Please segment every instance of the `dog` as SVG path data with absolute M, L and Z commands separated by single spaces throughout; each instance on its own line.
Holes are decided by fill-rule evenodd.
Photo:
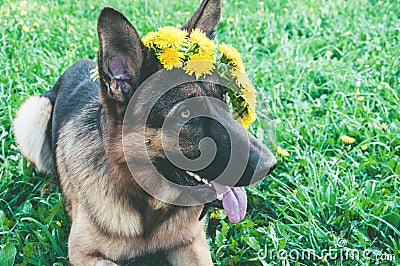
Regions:
M 150 77 L 163 68 L 154 53 L 144 46 L 137 31 L 121 13 L 110 7 L 105 7 L 101 12 L 98 19 L 99 51 L 97 63 L 87 59 L 80 60 L 68 68 L 58 80 L 52 89 L 39 96 L 31 96 L 18 110 L 14 123 L 14 135 L 22 153 L 41 173 L 58 176 L 67 212 L 72 222 L 68 242 L 68 254 L 71 265 L 121 265 L 135 258 L 162 252 L 172 265 L 213 265 L 205 234 L 205 214 L 209 206 L 222 207 L 221 198 L 205 202 L 201 201 L 223 187 L 230 193 L 245 193 L 243 187 L 262 179 L 274 169 L 277 161 L 270 150 L 233 119 L 227 106 L 214 108 L 210 100 L 201 101 L 200 105 L 209 106 L 213 113 L 225 125 L 206 118 L 189 119 L 194 110 L 180 106 L 182 101 L 199 96 L 205 96 L 225 102 L 226 91 L 221 85 L 200 81 L 189 82 L 174 87 L 157 100 L 143 123 L 144 133 L 143 138 L 130 138 L 126 147 L 123 138 L 124 118 L 128 117 L 130 126 L 134 128 L 146 105 L 145 99 L 137 100 L 132 109 L 127 108 L 134 94 L 150 94 L 158 87 L 147 86 L 138 93 L 138 88 Z M 209 166 L 194 172 L 185 171 L 171 163 L 165 155 L 167 147 L 173 140 L 162 132 L 167 113 L 172 117 L 172 125 L 179 133 L 178 145 L 185 156 L 193 160 L 201 154 L 201 139 L 210 137 L 216 144 L 217 152 Z M 191 187 L 188 197 L 203 183 L 207 184 L 198 195 L 203 195 L 198 204 L 180 206 L 153 196 L 140 185 L 138 180 L 147 180 L 156 172 L 175 184 Z M 200 28 L 210 39 L 214 39 L 221 11 L 221 0 L 204 0 L 200 6 L 183 28 L 189 32 Z M 225 168 L 231 155 L 230 131 L 239 142 L 247 143 L 249 150 L 240 160 L 245 161 L 245 168 L 233 184 L 218 184 L 214 181 Z M 151 185 L 161 194 L 176 201 L 180 190 L 166 186 L 163 182 L 157 183 Z M 246 194 L 236 197 L 242 209 L 237 211 L 233 206 L 230 211 L 241 216 L 246 204 Z M 90 74 L 97 67 L 100 78 L 95 82 Z M 229 204 L 234 199 L 224 195 L 225 204 Z M 150 158 L 151 166 L 144 162 L 145 156 Z

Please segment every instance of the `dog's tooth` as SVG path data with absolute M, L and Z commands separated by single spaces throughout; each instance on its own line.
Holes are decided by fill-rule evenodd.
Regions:
M 208 184 L 209 183 L 208 180 L 203 178 L 204 179 L 201 179 L 203 183 Z
M 196 174 L 192 173 L 194 172 L 186 171 L 187 174 L 191 176 L 194 176 Z
M 223 195 L 221 194 L 217 194 L 217 199 L 221 201 L 222 201 L 223 197 Z
M 197 181 L 201 182 L 202 181 L 200 176 L 192 172 L 188 171 L 185 172 L 192 177 L 194 177 Z
M 193 177 L 199 182 L 201 182 L 201 177 L 199 175 L 195 174 L 194 175 Z

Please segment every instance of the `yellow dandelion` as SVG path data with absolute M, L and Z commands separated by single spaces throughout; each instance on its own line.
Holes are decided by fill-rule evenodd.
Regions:
M 71 19 L 70 22 L 71 24 L 75 24 L 75 19 Z
M 229 23 L 233 23 L 234 22 L 234 18 L 230 18 L 232 17 L 228 18 L 227 20 Z
M 93 51 L 98 52 L 99 50 L 99 48 L 98 47 L 94 47 L 93 50 Z
M 368 147 L 367 145 L 363 145 L 362 147 L 361 145 L 361 150 L 364 151 L 365 151 L 369 148 Z
M 283 10 L 286 14 L 288 12 L 288 8 L 283 8 Z
M 214 53 L 216 46 L 215 42 L 209 39 L 204 32 L 199 29 L 196 29 L 191 32 L 189 39 L 189 43 L 190 43 L 199 47 L 199 53 L 201 57 L 204 57 L 211 60 L 214 57 Z
M 143 43 L 146 47 L 154 49 L 155 47 L 154 48 L 154 43 L 153 43 L 158 37 L 158 32 L 151 32 L 147 33 L 143 38 L 142 41 Z
M 220 209 L 214 209 L 210 214 L 210 218 L 213 219 L 213 218 L 217 218 L 223 214 L 224 212 L 224 210 Z
M 277 148 L 277 153 L 281 156 L 285 157 L 290 156 L 290 153 L 279 146 Z
M 347 36 L 351 35 L 351 31 L 347 31 L 343 34 L 346 36 Z
M 87 40 L 89 42 L 93 42 L 93 39 L 90 37 L 88 37 Z
M 226 58 L 228 60 L 228 64 L 234 66 L 244 73 L 245 69 L 244 64 L 243 62 L 240 54 L 233 46 L 222 43 L 222 44 L 219 45 L 219 51 L 221 52 L 222 56 Z
M 39 25 L 39 23 L 37 22 L 33 22 L 32 26 L 33 24 L 33 27 L 38 27 Z
M 45 34 L 46 33 L 50 32 L 50 30 L 48 29 L 44 29 Z
M 94 5 L 91 5 L 90 8 L 90 10 L 94 10 L 95 9 Z
M 231 75 L 236 79 L 236 83 L 241 87 L 252 91 L 256 94 L 255 89 L 252 82 L 251 81 L 245 73 L 236 68 L 234 68 L 230 70 Z
M 33 44 L 33 41 L 31 40 L 28 41 L 29 44 Z
M 255 111 L 257 102 L 256 99 L 256 93 L 254 87 L 252 88 L 254 89 L 243 89 L 241 90 L 242 94 L 241 96 L 246 102 L 253 111 L 254 109 Z
M 188 11 L 186 12 L 185 13 L 186 16 L 190 16 L 191 14 L 192 13 Z
M 157 10 L 155 10 L 154 13 L 155 15 L 159 15 L 161 13 Z
M 72 49 L 73 47 L 74 49 L 75 45 L 74 43 L 70 43 L 69 45 Z
M 21 16 L 25 16 L 29 13 L 25 10 L 22 10 L 20 13 Z
M 69 26 L 67 30 L 67 33 L 70 34 L 75 31 L 73 27 L 71 26 Z
M 175 49 L 169 48 L 167 47 L 162 50 L 158 56 L 158 58 L 160 62 L 165 68 L 169 70 L 175 67 L 179 68 L 182 64 L 182 59 L 184 56 L 184 54 L 180 52 Z
M 149 48 L 157 48 L 162 49 L 167 47 L 174 48 L 178 48 L 182 45 L 185 40 L 188 33 L 184 30 L 181 30 L 175 27 L 169 26 L 161 28 L 156 32 L 151 32 L 146 35 L 142 40 L 144 45 Z
M 361 58 L 357 58 L 356 61 L 358 63 L 362 63 L 363 60 Z
M 203 57 L 199 54 L 195 54 L 191 56 L 189 61 L 187 61 L 184 67 L 184 71 L 185 70 L 187 74 L 191 75 L 194 73 L 197 80 L 201 75 L 211 74 L 211 72 L 215 67 L 212 61 L 208 60 L 208 58 Z
M 248 112 L 245 115 L 238 119 L 237 120 L 244 128 L 248 129 L 251 124 L 252 123 L 256 120 L 257 116 L 253 109 L 248 105 L 247 108 L 246 112 Z
M 27 25 L 22 25 L 22 31 L 27 32 L 31 31 L 30 30 L 29 27 L 25 26 Z
M 381 129 L 384 131 L 387 131 L 388 127 L 386 123 L 382 123 L 381 125 Z
M 292 192 L 297 195 L 299 192 L 300 191 L 296 189 L 295 188 Z
M 60 227 L 62 227 L 62 222 L 61 221 L 57 221 L 56 224 Z
M 89 29 L 88 33 L 89 33 L 90 36 L 94 36 L 94 32 L 93 31 Z
M 217 213 L 213 211 L 213 212 L 210 213 L 210 219 L 213 219 L 218 217 L 218 214 Z
M 251 81 L 247 76 L 246 74 L 242 72 L 237 69 L 232 69 L 231 71 L 231 75 L 236 79 L 236 83 L 241 87 L 241 91 L 242 95 L 241 96 L 250 106 L 254 111 L 256 108 L 256 90 Z
M 365 97 L 363 96 L 358 96 L 357 99 L 358 102 L 363 102 L 365 99 Z
M 285 60 L 281 57 L 279 57 L 278 60 L 278 62 L 283 62 Z
M 346 135 L 343 135 L 339 138 L 346 144 L 350 144 L 354 143 L 355 139 Z

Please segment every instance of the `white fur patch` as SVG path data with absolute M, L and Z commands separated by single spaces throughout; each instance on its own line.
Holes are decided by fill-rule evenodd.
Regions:
M 13 123 L 15 139 L 20 148 L 23 155 L 31 162 L 35 164 L 38 170 L 45 173 L 50 172 L 50 169 L 46 169 L 45 165 L 41 159 L 40 153 L 45 140 L 47 125 L 52 113 L 52 105 L 49 99 L 45 97 L 36 96 L 32 96 L 20 107 L 14 120 Z

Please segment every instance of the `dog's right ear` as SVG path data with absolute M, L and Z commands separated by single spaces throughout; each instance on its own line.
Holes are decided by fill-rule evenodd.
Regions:
M 203 0 L 200 6 L 187 23 L 183 27 L 183 29 L 186 29 L 189 33 L 196 28 L 201 29 L 206 35 L 209 39 L 214 39 L 216 31 L 221 15 L 221 0 Z
M 139 35 L 135 29 L 125 17 L 118 11 L 110 7 L 105 7 L 101 12 L 98 19 L 99 52 L 98 57 L 98 67 L 101 86 L 101 99 L 103 104 L 114 106 L 116 112 L 123 110 L 130 97 L 139 85 L 140 76 L 140 72 L 143 62 L 143 51 L 144 47 L 142 43 Z

